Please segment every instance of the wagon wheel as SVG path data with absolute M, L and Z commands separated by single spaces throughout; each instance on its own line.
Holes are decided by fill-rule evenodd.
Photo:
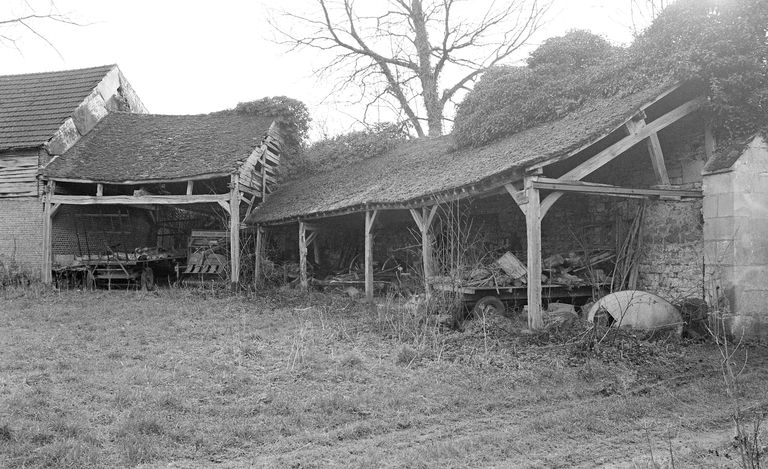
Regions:
M 141 272 L 141 287 L 142 291 L 152 291 L 155 287 L 154 277 L 154 273 L 151 267 L 144 267 Z
M 503 303 L 498 297 L 491 295 L 484 297 L 477 301 L 468 317 L 471 318 L 477 318 L 484 315 L 488 316 L 493 315 L 504 315 L 506 311 L 505 305 Z

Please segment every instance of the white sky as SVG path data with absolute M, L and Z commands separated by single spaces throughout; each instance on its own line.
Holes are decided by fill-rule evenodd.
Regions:
M 326 96 L 329 85 L 317 81 L 312 72 L 325 59 L 312 51 L 287 53 L 284 48 L 269 41 L 266 2 L 262 0 L 129 0 L 54 0 L 59 11 L 88 26 L 78 27 L 42 23 L 39 28 L 56 47 L 59 53 L 31 34 L 22 35 L 18 43 L 20 52 L 10 47 L 0 47 L 0 75 L 67 69 L 117 63 L 151 113 L 164 114 L 196 114 L 231 108 L 239 102 L 269 96 L 284 95 L 301 100 L 307 104 L 317 125 L 335 133 L 348 130 L 363 111 L 322 101 Z M 625 44 L 631 40 L 630 0 L 557 0 L 549 22 L 536 39 L 537 44 L 548 37 L 560 35 L 571 29 L 587 29 L 603 35 L 613 42 Z M 0 0 L 0 21 L 22 11 L 24 0 Z M 280 9 L 306 11 L 308 0 L 283 0 Z M 46 10 L 51 0 L 26 0 L 40 10 Z

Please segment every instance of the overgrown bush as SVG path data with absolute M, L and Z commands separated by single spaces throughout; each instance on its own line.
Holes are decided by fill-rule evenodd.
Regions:
M 768 3 L 763 0 L 734 0 L 727 2 L 712 0 L 679 0 L 665 10 L 629 48 L 614 48 L 597 36 L 584 31 L 573 31 L 562 37 L 550 39 L 531 54 L 527 67 L 498 67 L 488 71 L 458 109 L 454 130 L 459 144 L 475 146 L 556 119 L 596 98 L 624 95 L 652 85 L 694 80 L 702 83 L 709 99 L 710 118 L 720 138 L 743 136 L 758 130 L 768 119 Z
M 324 139 L 312 144 L 305 149 L 293 175 L 299 173 L 324 171 L 336 169 L 361 160 L 378 156 L 392 149 L 407 138 L 407 133 L 402 125 L 390 123 L 379 123 L 366 130 L 356 131 Z

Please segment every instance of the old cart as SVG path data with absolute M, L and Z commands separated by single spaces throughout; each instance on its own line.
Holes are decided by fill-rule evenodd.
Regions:
M 432 285 L 435 290 L 462 295 L 462 300 L 467 311 L 478 311 L 482 308 L 489 308 L 500 314 L 504 313 L 508 306 L 513 307 L 519 305 L 524 305 L 527 301 L 527 286 L 500 286 L 496 287 L 488 286 L 476 287 L 440 283 Z M 558 301 L 563 301 L 577 305 L 582 305 L 597 296 L 602 296 L 608 286 L 607 284 L 587 284 L 579 285 L 545 284 L 542 288 L 542 300 L 546 303 Z

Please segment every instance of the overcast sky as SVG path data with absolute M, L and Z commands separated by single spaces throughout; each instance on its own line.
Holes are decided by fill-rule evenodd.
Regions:
M 315 78 L 312 72 L 325 59 L 312 51 L 287 53 L 284 48 L 271 42 L 265 2 L 258 0 L 225 0 L 209 1 L 187 0 L 54 0 L 59 11 L 88 26 L 78 27 L 42 23 L 38 29 L 55 45 L 58 52 L 31 34 L 21 35 L 17 45 L 20 51 L 8 46 L 0 47 L 0 74 L 30 73 L 117 63 L 150 111 L 161 114 L 187 114 L 204 113 L 233 107 L 237 103 L 267 96 L 286 95 L 303 101 L 308 105 L 316 122 L 332 133 L 348 130 L 361 112 L 355 108 L 322 101 L 326 96 L 328 86 Z M 571 29 L 587 29 L 603 35 L 614 43 L 627 44 L 632 38 L 631 0 L 558 0 L 548 23 L 535 40 L 538 44 L 545 38 L 562 34 Z M 0 21 L 23 11 L 24 0 L 0 0 Z M 308 0 L 282 0 L 281 8 L 306 11 Z M 45 11 L 51 0 L 27 0 L 39 10 Z

